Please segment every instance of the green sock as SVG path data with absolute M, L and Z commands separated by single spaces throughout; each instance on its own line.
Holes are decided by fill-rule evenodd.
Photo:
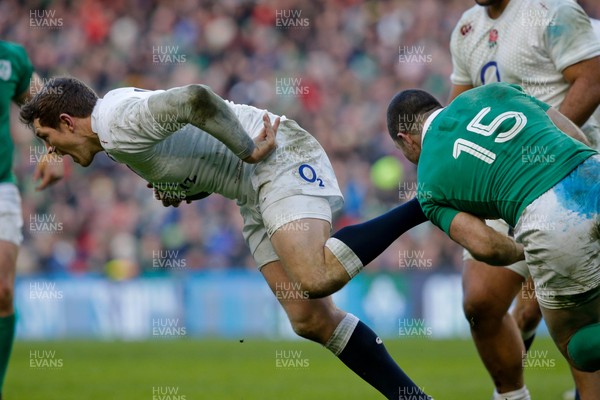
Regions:
M 0 317 L 0 393 L 1 395 L 5 376 L 7 370 L 13 342 L 15 329 L 15 315 L 13 314 L 6 317 Z

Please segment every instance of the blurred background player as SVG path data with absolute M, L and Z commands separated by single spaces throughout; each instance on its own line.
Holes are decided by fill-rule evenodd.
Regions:
M 424 399 L 425 395 L 390 357 L 380 338 L 356 317 L 337 308 L 328 296 L 343 286 L 405 231 L 426 220 L 415 199 L 377 218 L 359 225 L 346 227 L 330 237 L 332 216 L 344 203 L 330 162 L 319 143 L 293 121 L 250 106 L 226 102 L 204 85 L 190 85 L 163 91 L 148 91 L 135 88 L 124 88 L 111 91 L 101 99 L 83 83 L 73 78 L 55 78 L 46 83 L 41 92 L 22 108 L 21 117 L 50 148 L 52 152 L 70 156 L 83 167 L 89 166 L 97 153 L 105 151 L 114 160 L 125 164 L 155 187 L 174 183 L 190 197 L 203 193 L 217 193 L 237 201 L 244 220 L 243 234 L 260 271 L 285 310 L 296 333 L 325 346 L 350 368 L 388 398 L 396 400 L 405 392 Z M 281 126 L 276 145 L 274 136 Z M 271 153 L 278 145 L 280 152 Z
M 13 303 L 13 297 L 17 258 L 19 247 L 22 241 L 22 231 L 23 222 L 20 197 L 16 184 L 16 180 L 12 170 L 14 146 L 12 140 L 10 130 L 10 106 L 12 102 L 20 105 L 33 96 L 41 87 L 41 81 L 33 71 L 33 67 L 23 47 L 15 43 L 0 41 L 0 400 L 2 396 L 2 390 L 12 348 L 15 328 L 15 315 Z M 62 178 L 62 165 L 43 161 L 37 164 L 33 179 L 42 179 L 37 189 L 42 189 Z
M 521 85 L 529 94 L 554 106 L 583 129 L 595 149 L 600 148 L 600 131 L 597 121 L 590 117 L 600 103 L 600 43 L 595 37 L 588 17 L 578 5 L 568 0 L 526 0 L 520 1 L 498 0 L 476 0 L 477 5 L 465 12 L 452 33 L 450 47 L 453 61 L 452 86 L 449 101 L 468 89 L 492 82 L 502 81 Z M 471 333 L 483 363 L 493 379 L 496 390 L 495 395 L 522 390 L 522 399 L 529 399 L 523 376 L 523 356 L 532 342 L 541 317 L 525 261 L 501 269 L 493 268 L 475 260 L 466 250 L 463 276 L 464 310 L 471 327 Z M 487 221 L 496 230 L 508 234 L 510 228 L 503 220 Z M 578 382 L 586 379 L 586 374 L 577 371 L 575 378 Z M 515 296 L 517 300 L 512 316 L 507 312 Z
M 388 127 L 393 140 L 410 161 L 418 165 L 418 180 L 422 187 L 419 199 L 427 217 L 454 240 L 469 250 L 476 259 L 494 265 L 508 265 L 526 258 L 529 270 L 534 280 L 537 297 L 551 335 L 558 348 L 574 368 L 592 373 L 579 388 L 583 399 L 596 399 L 600 391 L 600 380 L 594 379 L 600 372 L 600 240 L 600 156 L 598 152 L 572 139 L 588 142 L 580 129 L 556 110 L 523 92 L 519 86 L 502 83 L 493 83 L 465 92 L 444 109 L 432 95 L 420 90 L 409 90 L 398 93 L 391 101 L 388 111 Z M 520 152 L 507 149 L 538 148 L 543 147 L 560 162 L 536 162 L 523 166 Z M 503 233 L 496 231 L 485 224 L 483 218 L 495 219 L 502 218 L 515 228 L 516 243 Z M 529 397 L 526 387 L 495 397 L 511 400 Z M 407 116 L 422 121 L 415 127 L 408 129 L 397 122 Z M 461 171 L 460 179 L 448 179 L 448 171 Z M 544 217 L 561 228 L 539 222 Z

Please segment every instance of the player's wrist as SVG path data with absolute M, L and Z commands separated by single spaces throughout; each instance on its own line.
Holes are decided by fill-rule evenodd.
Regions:
M 256 148 L 256 146 L 254 142 L 250 139 L 249 139 L 248 143 L 247 143 L 245 148 L 239 153 L 237 155 L 240 159 L 246 162 L 251 161 L 252 161 L 252 156 Z

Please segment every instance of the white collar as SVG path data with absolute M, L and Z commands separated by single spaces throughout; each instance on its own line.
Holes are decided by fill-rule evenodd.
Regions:
M 444 109 L 443 107 L 430 114 L 430 115 L 425 122 L 423 126 L 421 141 L 421 145 L 423 146 L 423 143 L 425 135 L 430 125 L 433 121 L 433 119 Z

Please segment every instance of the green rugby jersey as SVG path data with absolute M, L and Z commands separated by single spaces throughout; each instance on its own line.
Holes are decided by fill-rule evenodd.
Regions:
M 12 172 L 12 168 L 14 145 L 10 133 L 10 103 L 28 90 L 33 70 L 32 65 L 23 47 L 14 43 L 0 41 L 0 182 L 15 182 L 15 178 Z
M 587 158 L 594 155 L 596 151 L 571 138 L 558 129 L 545 113 L 550 106 L 526 94 L 519 86 L 502 83 L 492 83 L 468 91 L 455 98 L 453 102 L 428 121 L 425 127 L 421 154 L 418 165 L 418 197 L 425 215 L 436 225 L 448 233 L 453 219 L 461 210 L 488 219 L 503 219 L 512 226 L 515 226 L 523 209 L 562 179 Z

